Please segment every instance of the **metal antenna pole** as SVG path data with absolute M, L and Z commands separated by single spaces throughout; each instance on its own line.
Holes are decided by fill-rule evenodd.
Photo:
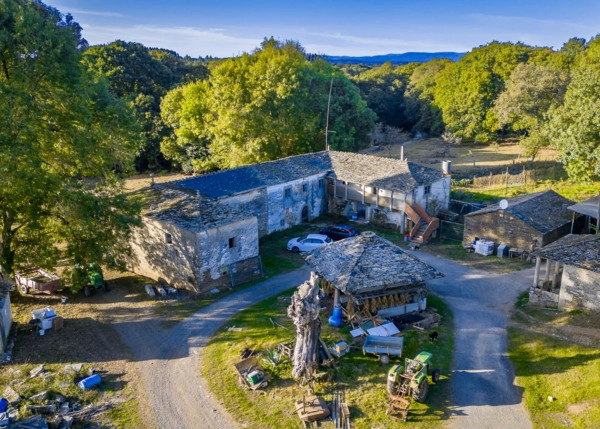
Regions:
M 328 127 L 329 118 L 330 104 L 332 88 L 333 78 L 331 78 L 330 85 L 328 100 L 327 110 L 326 121 L 326 145 L 325 150 L 329 152 L 328 136 L 329 132 Z

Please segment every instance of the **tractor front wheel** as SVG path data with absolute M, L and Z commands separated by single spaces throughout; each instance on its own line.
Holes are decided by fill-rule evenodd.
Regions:
M 428 392 L 428 383 L 427 378 L 424 378 L 418 388 L 413 390 L 413 399 L 418 402 L 422 403 L 425 402 Z
M 441 371 L 438 369 L 434 369 L 431 376 L 432 380 L 434 383 L 438 383 L 439 379 L 440 379 Z

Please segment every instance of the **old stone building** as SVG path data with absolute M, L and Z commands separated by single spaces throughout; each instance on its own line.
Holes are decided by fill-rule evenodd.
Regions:
M 260 275 L 260 262 L 258 258 L 258 228 L 256 216 L 243 214 L 234 208 L 160 185 L 154 185 L 137 193 L 143 200 L 143 227 L 135 229 L 132 241 L 133 256 L 130 264 L 132 271 L 168 285 L 185 288 L 200 293 L 208 291 L 215 287 L 231 285 L 232 274 L 240 270 L 244 276 Z
M 250 165 L 174 182 L 173 185 L 197 193 L 198 197 L 210 198 L 219 203 L 235 207 L 246 213 L 257 215 L 260 236 L 311 220 L 326 212 L 356 217 L 393 227 L 400 232 L 410 232 L 415 237 L 421 228 L 423 234 L 431 223 L 437 220 L 433 218 L 439 210 L 448 208 L 450 191 L 450 176 L 443 174 L 440 170 L 415 164 L 407 161 L 345 152 L 326 151 L 290 157 L 274 161 Z M 431 225 L 429 233 L 438 225 Z
M 528 251 L 535 240 L 537 247 L 544 246 L 571 232 L 572 213 L 567 208 L 574 203 L 551 190 L 546 191 L 507 199 L 508 206 L 503 210 L 498 203 L 465 215 L 463 243 L 470 244 L 477 238 L 493 241 L 495 245 L 504 244 L 512 248 L 522 249 Z
M 346 306 L 347 313 L 351 315 L 356 310 L 365 310 L 372 314 L 392 316 L 426 309 L 426 297 L 428 292 L 424 281 L 444 276 L 439 271 L 404 251 L 396 245 L 372 232 L 367 231 L 358 236 L 335 242 L 312 251 L 304 255 L 305 260 L 325 281 L 324 290 L 334 289 L 337 301 Z
M 600 235 L 592 235 L 588 234 L 576 235 L 570 234 L 532 253 L 536 258 L 536 268 L 534 276 L 534 282 L 530 296 L 535 299 L 542 297 L 544 291 L 553 291 L 559 309 L 583 309 L 600 310 Z M 542 259 L 546 260 L 544 275 L 540 274 L 540 268 Z

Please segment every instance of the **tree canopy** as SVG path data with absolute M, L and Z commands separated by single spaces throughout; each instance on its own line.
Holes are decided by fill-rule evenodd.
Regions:
M 116 263 L 119 255 L 127 249 L 127 239 L 131 226 L 138 222 L 137 207 L 123 198 L 116 171 L 128 171 L 132 163 L 138 128 L 130 109 L 111 94 L 104 79 L 81 66 L 81 50 L 87 46 L 80 34 L 81 28 L 69 15 L 63 16 L 55 9 L 40 2 L 21 0 L 7 0 L 0 4 L 1 29 L 0 51 L 0 265 L 3 271 L 10 273 L 23 266 L 34 265 L 51 268 L 60 257 L 66 257 L 74 263 Z
M 329 118 L 329 142 L 332 149 L 355 151 L 368 140 L 368 134 L 374 127 L 375 114 L 368 108 L 355 87 L 344 74 L 322 60 L 308 61 L 301 47 L 295 42 L 280 42 L 267 38 L 260 49 L 253 53 L 222 61 L 212 69 L 208 82 L 197 82 L 174 90 L 163 99 L 161 112 L 164 121 L 174 129 L 174 137 L 163 139 L 163 152 L 183 166 L 188 166 L 195 171 L 206 171 L 216 168 L 229 168 L 324 149 L 328 95 L 331 86 L 331 99 Z

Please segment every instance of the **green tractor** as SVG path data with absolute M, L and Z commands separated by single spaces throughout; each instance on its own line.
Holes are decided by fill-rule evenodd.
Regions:
M 106 291 L 110 290 L 108 284 L 104 279 L 102 268 L 96 263 L 92 263 L 87 266 L 76 265 L 73 267 L 71 276 L 72 280 L 72 287 L 74 292 L 83 289 L 85 297 L 89 297 L 95 290 L 103 288 Z
M 387 385 L 388 392 L 391 396 L 412 397 L 415 401 L 423 403 L 427 397 L 429 384 L 427 375 L 431 374 L 431 378 L 434 383 L 438 382 L 441 374 L 439 369 L 432 369 L 432 354 L 427 352 L 422 351 L 413 359 L 405 358 L 405 365 L 399 364 L 392 367 L 388 372 Z

